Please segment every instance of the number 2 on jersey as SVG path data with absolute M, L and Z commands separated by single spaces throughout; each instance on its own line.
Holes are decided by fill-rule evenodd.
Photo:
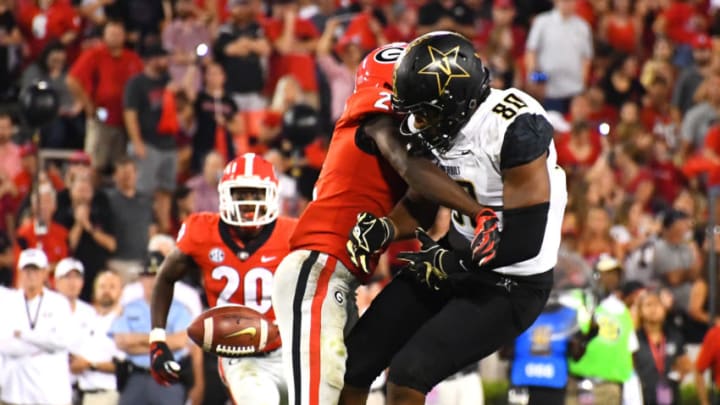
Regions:
M 272 289 L 272 274 L 267 268 L 257 267 L 248 271 L 245 275 L 243 282 L 243 289 L 244 295 L 242 304 L 261 313 L 267 312 L 271 306 L 271 302 L 269 298 L 265 299 L 265 297 L 269 297 Z M 219 294 L 217 305 L 223 305 L 231 302 L 231 299 L 238 289 L 240 285 L 241 277 L 238 271 L 231 267 L 227 266 L 219 266 L 212 270 L 211 277 L 216 280 L 220 280 L 224 279 L 228 282 Z M 260 289 L 257 288 L 260 283 Z
M 390 102 L 392 95 L 392 93 L 384 91 L 382 91 L 378 93 L 381 97 L 375 102 L 374 107 L 382 110 L 389 111 L 391 107 Z

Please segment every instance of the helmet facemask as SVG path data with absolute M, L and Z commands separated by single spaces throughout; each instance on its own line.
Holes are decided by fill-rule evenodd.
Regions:
M 401 114 L 406 114 L 399 130 L 402 135 L 416 138 L 429 149 L 443 155 L 450 150 L 461 129 L 468 121 L 481 102 L 485 100 L 489 92 L 487 75 L 486 79 L 478 90 L 477 96 L 467 100 L 455 101 L 449 92 L 445 91 L 440 98 L 427 102 L 421 102 L 406 107 L 401 100 L 393 96 L 393 110 Z
M 223 181 L 218 185 L 219 197 L 219 210 L 221 218 L 226 224 L 242 227 L 254 227 L 266 225 L 276 220 L 279 215 L 279 197 L 277 183 L 269 179 L 263 180 L 254 176 Z

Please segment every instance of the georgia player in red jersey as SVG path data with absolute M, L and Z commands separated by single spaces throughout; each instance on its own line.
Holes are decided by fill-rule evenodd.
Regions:
M 434 214 L 424 215 L 428 199 L 474 218 L 483 210 L 481 206 L 429 160 L 409 154 L 407 143 L 399 136 L 399 123 L 391 111 L 392 77 L 394 64 L 405 48 L 405 43 L 394 43 L 376 49 L 366 56 L 357 70 L 354 92 L 346 102 L 345 111 L 336 124 L 328 153 L 316 185 L 316 196 L 302 215 L 291 239 L 291 253 L 282 261 L 276 273 L 272 298 L 283 343 L 283 366 L 288 383 L 289 405 L 337 405 L 344 378 L 346 354 L 344 338 L 358 316 L 355 304 L 355 291 L 358 285 L 371 277 L 379 251 L 360 252 L 363 246 L 353 249 L 352 259 L 346 249 L 349 234 L 360 214 L 361 220 L 373 222 L 382 235 L 380 241 L 383 248 L 394 239 L 412 237 L 419 221 L 398 221 L 404 227 L 400 230 L 390 219 L 384 218 L 402 198 L 404 202 L 393 211 L 394 218 L 421 218 L 426 229 L 434 221 Z
M 278 180 L 271 164 L 258 155 L 247 153 L 226 165 L 219 186 L 219 213 L 196 213 L 189 216 L 180 229 L 176 247 L 166 258 L 160 268 L 151 304 L 153 330 L 150 335 L 153 378 L 162 383 L 170 383 L 178 378 L 171 352 L 164 343 L 164 327 L 173 293 L 175 282 L 191 271 L 199 268 L 210 307 L 231 303 L 244 305 L 274 319 L 271 298 L 274 271 L 281 260 L 289 251 L 289 239 L 296 225 L 296 220 L 279 216 Z M 281 353 L 277 347 L 267 349 L 263 355 L 236 359 L 220 358 L 219 371 L 235 404 L 279 404 L 286 388 L 282 376 Z

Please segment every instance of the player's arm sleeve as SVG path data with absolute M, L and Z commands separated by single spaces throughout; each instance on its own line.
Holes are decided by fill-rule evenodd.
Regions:
M 484 269 L 493 269 L 507 266 L 533 258 L 539 253 L 543 243 L 549 210 L 549 202 L 526 207 L 510 209 L 503 211 L 503 227 L 495 258 L 480 268 Z

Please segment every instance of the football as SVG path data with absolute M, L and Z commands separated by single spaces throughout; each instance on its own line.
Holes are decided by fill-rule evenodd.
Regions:
M 210 309 L 197 316 L 186 330 L 191 340 L 205 351 L 221 357 L 239 357 L 276 350 L 280 345 L 279 331 L 276 325 L 267 319 L 260 313 L 247 307 L 239 305 L 229 305 Z

